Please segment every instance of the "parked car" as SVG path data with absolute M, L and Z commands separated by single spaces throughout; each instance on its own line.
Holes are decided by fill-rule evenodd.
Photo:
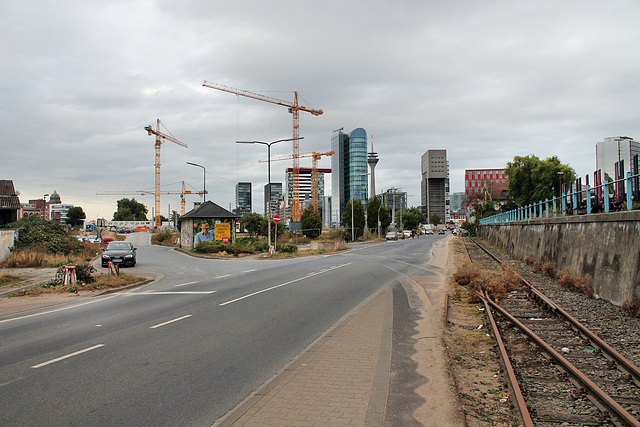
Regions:
M 412 232 L 411 230 L 404 230 L 404 232 L 403 233 L 405 238 L 411 238 Z
M 445 231 L 446 230 L 442 229 L 438 231 L 438 234 L 441 235 L 445 235 Z
M 428 235 L 432 235 L 434 234 L 432 230 L 428 229 L 429 230 L 425 230 L 425 234 Z
M 87 235 L 85 241 L 89 242 L 90 243 L 99 243 L 100 241 L 97 235 Z
M 114 238 L 111 236 L 103 236 L 102 238 L 102 242 L 106 243 L 114 241 Z
M 136 254 L 137 248 L 135 248 L 131 242 L 123 241 L 113 241 L 108 243 L 107 247 L 103 251 L 101 263 L 102 267 L 106 268 L 109 262 L 125 266 L 136 266 Z
M 386 240 L 398 240 L 396 232 L 392 231 L 390 231 L 386 233 Z

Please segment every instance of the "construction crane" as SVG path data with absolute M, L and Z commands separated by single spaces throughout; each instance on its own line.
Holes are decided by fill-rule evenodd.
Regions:
M 318 164 L 318 160 L 323 156 L 330 156 L 336 153 L 333 151 L 322 153 L 314 152 L 299 154 L 297 158 L 312 157 L 312 202 L 315 208 L 319 207 L 318 206 L 319 193 Z M 271 161 L 288 160 L 294 156 L 277 156 L 279 157 L 272 158 Z M 260 163 L 268 162 L 268 159 L 263 159 L 259 160 L 259 164 Z
M 188 145 L 170 136 L 160 132 L 160 119 L 157 119 L 157 126 L 155 131 L 150 124 L 144 128 L 148 133 L 149 136 L 156 135 L 155 150 L 155 222 L 157 227 L 161 227 L 160 212 L 160 160 L 162 139 L 168 140 L 184 147 L 188 149 Z
M 194 192 L 190 190 L 186 190 L 184 181 L 182 181 L 182 191 L 160 191 L 159 194 L 172 195 L 180 195 L 181 199 L 181 215 L 185 215 L 185 208 L 186 204 L 185 195 L 188 194 L 193 194 L 200 195 L 207 194 L 204 192 Z M 103 191 L 95 193 L 98 195 L 154 195 L 157 193 L 154 191 L 149 191 L 140 190 L 136 191 Z
M 293 102 L 283 100 L 223 85 L 204 81 L 203 86 L 214 89 L 270 103 L 287 107 L 289 112 L 293 114 L 293 138 L 299 138 L 299 112 L 302 111 L 308 112 L 315 116 L 323 115 L 323 109 L 312 109 L 299 105 L 298 98 L 298 92 L 294 91 L 294 98 Z M 299 140 L 293 140 L 293 152 L 292 156 L 293 162 L 292 193 L 292 202 L 291 207 L 292 221 L 296 222 L 300 222 L 300 205 L 298 201 L 299 189 Z

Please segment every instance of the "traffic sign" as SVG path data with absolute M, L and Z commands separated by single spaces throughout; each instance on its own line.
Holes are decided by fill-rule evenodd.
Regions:
M 275 215 L 273 218 L 273 220 L 275 223 L 279 223 L 280 221 L 281 220 L 279 215 Z

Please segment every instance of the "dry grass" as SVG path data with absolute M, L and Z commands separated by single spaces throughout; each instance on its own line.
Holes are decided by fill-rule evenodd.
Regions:
M 508 267 L 503 267 L 500 273 L 483 269 L 473 264 L 464 264 L 457 272 L 453 274 L 453 279 L 458 285 L 467 286 L 469 290 L 469 302 L 474 303 L 479 302 L 481 293 L 486 292 L 488 296 L 494 299 L 502 299 L 506 293 L 511 291 L 523 288 L 521 284 L 522 279 L 514 270 Z
M 51 254 L 47 253 L 43 250 L 37 249 L 27 249 L 11 252 L 7 260 L 0 265 L 2 267 L 7 267 L 11 268 L 56 267 L 67 264 L 76 263 L 84 263 L 90 261 L 100 249 L 100 244 L 85 244 L 85 248 L 81 253 L 65 255 L 59 254 Z
M 621 307 L 625 312 L 631 316 L 640 317 L 640 298 L 634 297 L 624 301 L 621 306 Z
M 557 272 L 558 282 L 560 286 L 566 289 L 576 291 L 581 293 L 589 297 L 593 299 L 594 293 L 593 287 L 591 279 L 585 276 L 581 276 L 574 273 L 569 268 L 565 268 Z

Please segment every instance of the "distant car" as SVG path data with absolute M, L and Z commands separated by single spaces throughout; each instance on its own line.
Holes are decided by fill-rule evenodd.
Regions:
M 106 243 L 114 241 L 114 238 L 111 236 L 103 236 L 102 238 L 102 242 Z
M 398 238 L 396 232 L 390 231 L 386 233 L 386 240 L 398 240 Z
M 126 266 L 128 265 L 132 267 L 136 265 L 137 258 L 136 254 L 137 248 L 135 248 L 131 242 L 121 241 L 113 241 L 108 243 L 107 247 L 103 251 L 101 263 L 102 267 L 106 268 L 109 262 L 120 265 Z
M 442 229 L 438 231 L 438 234 L 441 235 L 445 235 L 445 231 L 446 230 Z
M 426 230 L 425 233 L 427 235 L 432 235 L 434 234 L 432 230 L 428 229 L 430 230 Z
M 82 242 L 86 241 L 86 236 L 78 235 L 76 236 L 75 236 L 78 241 Z
M 410 238 L 412 233 L 412 231 L 410 230 L 404 230 L 404 232 L 403 233 L 405 238 Z
M 90 243 L 99 243 L 100 241 L 97 235 L 89 235 L 85 236 L 85 241 L 89 242 Z

